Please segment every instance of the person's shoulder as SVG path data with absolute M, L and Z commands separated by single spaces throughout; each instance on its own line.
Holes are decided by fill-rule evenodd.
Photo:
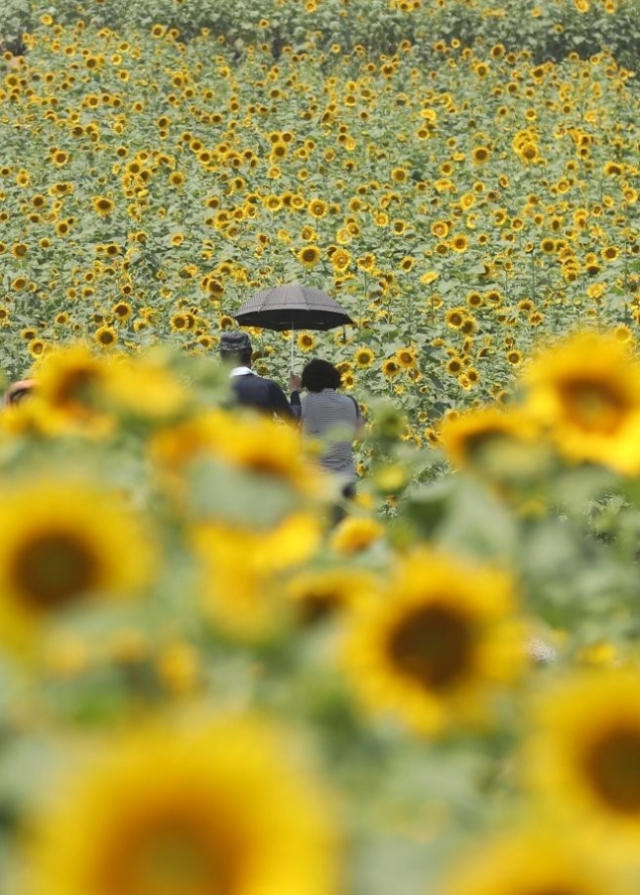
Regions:
M 352 406 L 357 403 L 355 399 L 352 395 L 338 392 L 334 392 L 335 397 L 334 400 L 344 406 Z
M 361 415 L 359 405 L 356 399 L 353 395 L 349 394 L 341 394 L 340 396 L 342 405 L 350 408 L 354 410 L 357 416 Z

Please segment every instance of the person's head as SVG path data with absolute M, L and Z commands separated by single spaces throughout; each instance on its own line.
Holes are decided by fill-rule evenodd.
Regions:
M 252 356 L 252 348 L 250 338 L 246 333 L 238 331 L 232 331 L 228 332 L 223 332 L 220 338 L 219 351 L 220 357 L 224 362 L 238 366 L 244 365 L 250 367 Z
M 30 379 L 26 380 L 22 380 L 12 383 L 7 390 L 4 396 L 4 405 L 6 406 L 19 404 L 23 399 L 31 394 L 35 386 L 35 381 Z
M 321 359 L 312 359 L 304 368 L 302 373 L 301 382 L 302 388 L 306 389 L 311 392 L 319 392 L 326 388 L 336 389 L 340 387 L 341 383 L 341 374 L 339 370 L 329 362 Z

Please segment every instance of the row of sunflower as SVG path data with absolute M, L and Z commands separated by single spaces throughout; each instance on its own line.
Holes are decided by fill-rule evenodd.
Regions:
M 157 348 L 134 357 L 77 344 L 48 353 L 35 367 L 36 391 L 0 419 L 0 463 L 4 493 L 0 510 L 1 892 L 8 895 L 203 895 L 211 893 L 421 893 L 614 895 L 636 891 L 640 874 L 635 846 L 640 818 L 640 724 L 636 618 L 640 399 L 640 362 L 613 334 L 590 331 L 545 348 L 528 363 L 514 403 L 449 414 L 440 428 L 446 455 L 402 441 L 403 421 L 392 403 L 376 406 L 365 435 L 376 463 L 348 516 L 336 527 L 329 523 L 335 492 L 313 463 L 314 445 L 301 443 L 296 429 L 228 408 L 226 380 L 212 363 Z
M 237 52 L 260 39 L 277 58 L 284 46 L 299 45 L 310 32 L 321 49 L 348 54 L 361 45 L 375 54 L 393 52 L 400 43 L 415 45 L 423 61 L 432 61 L 432 43 L 458 40 L 466 45 L 499 40 L 512 49 L 526 45 L 534 49 L 537 60 L 560 59 L 577 50 L 585 58 L 607 47 L 622 64 L 634 64 L 640 40 L 637 0 L 555 0 L 541 5 L 534 0 L 521 0 L 517 9 L 511 4 L 497 5 L 486 0 L 295 0 L 237 0 L 233 7 L 208 0 L 141 0 L 135 6 L 119 0 L 101 0 L 89 6 L 78 3 L 63 4 L 54 9 L 40 0 L 5 0 L 2 37 L 11 46 L 19 46 L 22 33 L 32 31 L 41 20 L 49 24 L 56 20 L 67 26 L 82 21 L 127 32 L 152 28 L 158 37 L 169 31 L 186 42 L 203 33 L 217 41 L 233 45 Z
M 42 26 L 26 37 L 27 55 L 7 58 L 0 94 L 0 208 L 3 287 L 1 366 L 13 379 L 57 342 L 86 336 L 107 352 L 117 347 L 132 352 L 161 339 L 203 356 L 215 350 L 220 329 L 234 325 L 233 312 L 251 292 L 271 283 L 301 278 L 336 294 L 359 326 L 332 334 L 299 333 L 299 351 L 323 353 L 340 365 L 347 388 L 397 400 L 407 414 L 407 438 L 427 444 L 442 412 L 508 394 L 534 341 L 590 318 L 598 325 L 618 326 L 620 341 L 632 341 L 638 325 L 639 246 L 636 226 L 638 191 L 638 98 L 634 77 L 605 54 L 538 64 L 531 51 L 508 52 L 502 43 L 465 49 L 455 42 L 434 44 L 435 64 L 426 67 L 409 44 L 388 57 L 373 57 L 360 46 L 352 55 L 320 51 L 309 32 L 296 50 L 285 47 L 277 60 L 260 43 L 238 50 L 203 35 L 185 44 L 163 28 L 126 34 L 87 25 L 62 26 L 47 13 Z M 286 353 L 279 333 L 255 333 L 259 371 L 286 378 Z

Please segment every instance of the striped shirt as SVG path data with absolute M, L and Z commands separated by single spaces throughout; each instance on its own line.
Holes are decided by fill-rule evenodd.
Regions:
M 357 404 L 351 397 L 337 393 L 335 389 L 326 388 L 319 392 L 309 392 L 301 398 L 301 413 L 302 431 L 306 436 L 319 440 L 324 447 L 319 462 L 326 470 L 342 475 L 350 481 L 355 481 L 356 475 L 352 452 L 352 443 L 362 423 Z

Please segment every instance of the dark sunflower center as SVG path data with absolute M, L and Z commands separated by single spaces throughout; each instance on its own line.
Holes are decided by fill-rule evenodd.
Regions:
M 523 890 L 522 895 L 579 895 L 575 889 L 568 889 L 564 887 L 560 888 L 553 885 L 549 887 L 537 888 L 529 890 Z
M 611 731 L 592 746 L 586 757 L 585 769 L 588 779 L 599 798 L 615 811 L 630 815 L 640 813 L 640 729 L 620 729 Z
M 285 466 L 281 458 L 265 453 L 256 453 L 247 457 L 243 464 L 246 468 L 259 475 L 279 476 L 285 479 L 289 477 L 289 471 Z
M 416 610 L 403 620 L 392 633 L 388 643 L 388 651 L 393 664 L 403 673 L 417 680 L 427 688 L 439 690 L 449 687 L 465 674 L 470 665 L 473 636 L 468 621 L 445 606 L 433 605 Z
M 611 434 L 618 429 L 628 409 L 628 403 L 623 394 L 616 390 L 608 383 L 583 380 L 575 380 L 563 384 L 560 389 L 560 395 L 565 411 L 571 420 L 584 430 L 606 434 Z
M 155 821 L 150 829 L 138 831 L 138 838 L 125 844 L 116 863 L 105 869 L 111 886 L 110 891 L 118 891 L 120 895 L 231 895 L 237 891 L 238 859 L 238 843 L 228 842 L 223 831 L 218 842 L 214 832 L 196 822 L 163 823 Z
M 85 404 L 89 401 L 91 394 L 97 383 L 98 377 L 95 371 L 91 369 L 86 369 L 78 368 L 71 371 L 62 378 L 57 390 L 56 397 L 56 403 L 63 406 L 78 404 Z
M 340 595 L 335 592 L 327 591 L 325 592 L 311 592 L 305 595 L 300 602 L 299 613 L 300 620 L 303 624 L 307 624 L 311 625 L 324 619 L 333 613 L 340 605 L 342 601 Z
M 510 440 L 509 436 L 504 430 L 493 428 L 488 428 L 471 433 L 464 439 L 464 452 L 466 456 L 481 460 L 486 456 L 506 445 Z
M 85 542 L 73 533 L 47 533 L 33 536 L 16 554 L 11 569 L 11 580 L 31 607 L 40 611 L 54 610 L 70 603 L 95 586 L 98 572 L 96 558 Z

